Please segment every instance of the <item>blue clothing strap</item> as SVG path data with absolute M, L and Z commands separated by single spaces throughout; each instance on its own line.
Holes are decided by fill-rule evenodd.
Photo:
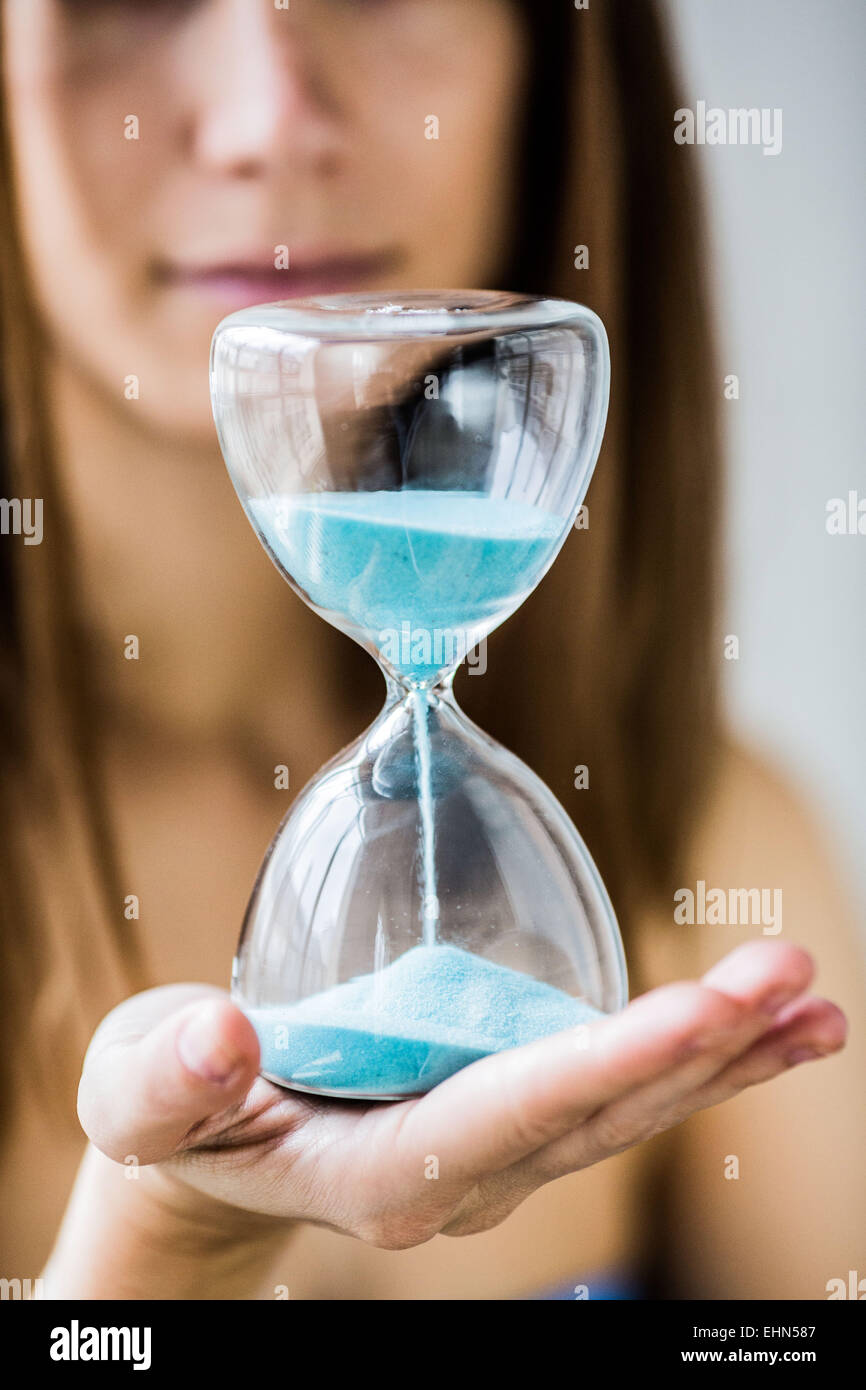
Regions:
M 640 1300 L 645 1296 L 638 1278 L 625 1271 L 610 1270 L 590 1277 L 576 1278 L 529 1297 L 534 1300 L 547 1301 L 607 1301 Z

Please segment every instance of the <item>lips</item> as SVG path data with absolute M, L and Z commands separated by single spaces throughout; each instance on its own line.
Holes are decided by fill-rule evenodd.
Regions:
M 269 265 L 265 257 L 246 260 L 236 259 L 204 264 L 162 262 L 155 267 L 155 278 L 162 287 L 187 293 L 205 300 L 238 307 L 288 298 L 348 291 L 365 285 L 394 269 L 396 258 L 391 252 L 337 254 L 314 258 L 289 255 L 289 268 L 278 269 L 273 266 L 274 252 Z

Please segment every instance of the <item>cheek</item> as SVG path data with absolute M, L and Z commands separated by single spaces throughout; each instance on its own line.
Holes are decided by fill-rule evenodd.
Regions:
M 364 131 L 363 176 L 375 191 L 376 205 L 401 233 L 414 265 L 426 272 L 428 283 L 475 283 L 486 274 L 495 273 L 507 241 L 517 145 L 525 94 L 525 51 L 517 25 L 502 21 L 485 42 L 451 42 L 428 50 L 369 84 L 362 127 Z M 484 63 L 476 59 L 477 52 L 486 54 Z
M 137 131 L 132 116 L 146 129 L 147 107 L 131 83 L 101 85 L 96 91 L 83 92 L 59 73 L 46 72 L 25 86 L 19 83 L 12 98 L 12 122 L 16 160 L 18 201 L 27 243 L 36 254 L 34 269 L 37 280 L 44 261 L 62 259 L 69 273 L 88 281 L 92 291 L 109 266 L 133 262 L 142 234 L 143 190 L 154 184 L 160 161 L 157 128 L 150 124 L 148 141 L 128 137 Z
M 86 82 L 75 66 L 22 54 L 16 65 L 10 61 L 7 80 L 19 223 L 29 277 L 40 313 L 54 342 L 121 403 L 130 373 L 148 382 L 152 405 L 181 428 L 207 420 L 206 373 L 201 370 L 208 343 L 197 344 L 182 394 L 166 369 L 165 336 L 151 331 L 152 293 L 148 275 L 153 201 L 162 185 L 168 155 L 162 140 L 167 130 L 165 92 L 148 62 L 141 62 L 134 73 L 119 63 L 113 73 L 90 73 Z M 44 47 L 47 55 L 61 50 L 55 35 Z M 126 138 L 137 129 L 127 118 L 137 116 L 139 140 Z M 142 387 L 142 414 L 148 414 L 148 404 Z

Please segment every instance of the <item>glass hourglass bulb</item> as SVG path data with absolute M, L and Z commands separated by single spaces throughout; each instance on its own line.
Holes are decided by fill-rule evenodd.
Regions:
M 626 1003 L 627 983 L 620 933 L 604 885 L 574 825 L 540 778 L 463 715 L 452 694 L 453 675 L 465 656 L 520 605 L 553 563 L 583 500 L 600 447 L 607 409 L 609 362 L 604 326 L 589 309 L 564 301 L 474 291 L 328 296 L 253 307 L 228 316 L 215 330 L 211 358 L 211 390 L 218 435 L 234 486 L 257 534 L 284 577 L 315 611 L 366 647 L 384 670 L 387 696 L 383 711 L 363 735 L 324 767 L 295 801 L 267 852 L 248 906 L 233 972 L 233 996 L 253 1022 L 262 1046 L 262 1073 L 280 1085 L 345 1098 L 388 1099 L 422 1093 L 477 1058 L 593 1019 Z

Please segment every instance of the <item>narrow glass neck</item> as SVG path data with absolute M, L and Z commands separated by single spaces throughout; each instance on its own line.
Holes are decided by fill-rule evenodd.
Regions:
M 390 707 L 412 697 L 424 700 L 429 704 L 435 704 L 441 700 L 449 704 L 455 704 L 453 692 L 453 684 L 457 668 L 455 667 L 429 683 L 421 683 L 399 677 L 380 663 L 386 686 L 386 707 Z

